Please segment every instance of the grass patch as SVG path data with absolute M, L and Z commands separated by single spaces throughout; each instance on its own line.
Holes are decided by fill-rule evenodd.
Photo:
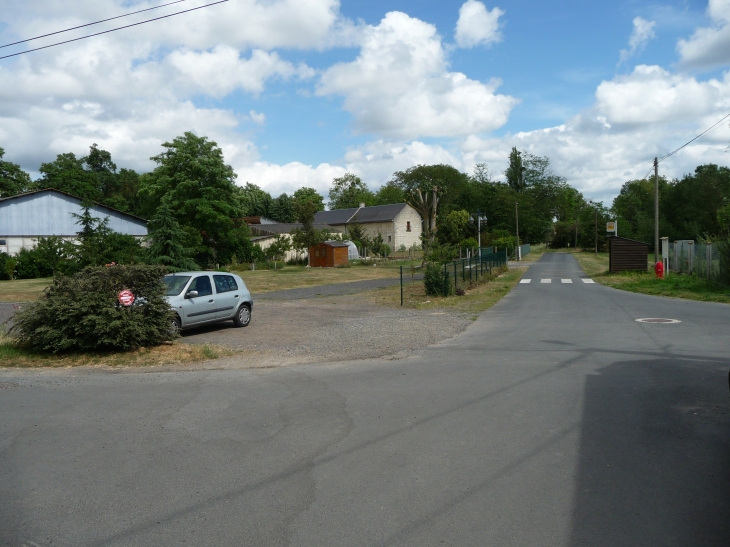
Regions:
M 710 302 L 730 303 L 730 287 L 708 280 L 689 275 L 669 273 L 668 277 L 661 279 L 656 278 L 653 272 L 625 272 L 614 274 L 608 273 L 609 263 L 608 253 L 599 253 L 597 257 L 592 253 L 575 253 L 574 255 L 585 272 L 597 282 L 615 288 L 632 292 L 650 295 L 671 297 Z
M 0 302 L 24 302 L 36 300 L 42 296 L 44 289 L 53 283 L 53 278 L 39 278 L 41 279 L 7 280 L 0 281 Z
M 465 296 L 435 297 L 426 295 L 423 281 L 407 281 L 404 285 L 404 307 L 425 310 L 447 310 L 451 312 L 462 313 L 469 315 L 474 319 L 481 313 L 495 304 L 515 286 L 524 273 L 524 269 L 511 269 L 489 281 L 466 291 Z M 392 307 L 400 307 L 400 286 L 398 285 L 373 291 L 366 293 L 367 297 L 377 305 Z
M 57 354 L 47 354 L 16 347 L 6 338 L 0 338 L 0 367 L 23 368 L 51 368 L 84 366 L 105 367 L 144 367 L 177 364 L 215 359 L 236 354 L 234 350 L 211 345 L 196 345 L 179 342 L 148 348 L 142 348 L 126 352 L 71 353 Z
M 375 266 L 367 266 L 347 268 L 307 268 L 303 266 L 288 266 L 275 270 L 248 270 L 242 271 L 230 269 L 242 277 L 249 290 L 253 295 L 272 291 L 351 282 L 375 279 L 399 277 L 399 267 L 380 263 Z M 404 271 L 410 272 L 410 266 L 404 266 Z

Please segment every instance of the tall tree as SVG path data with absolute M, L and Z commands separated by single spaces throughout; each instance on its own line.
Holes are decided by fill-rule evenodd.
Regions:
M 329 192 L 329 196 L 330 200 L 328 205 L 330 210 L 338 209 L 357 208 L 362 202 L 367 206 L 373 205 L 375 201 L 375 196 L 368 188 L 366 184 L 357 176 L 351 173 L 346 173 L 343 177 L 333 178 L 332 187 Z
M 225 164 L 222 151 L 215 142 L 186 131 L 184 135 L 162 145 L 166 149 L 163 153 L 150 158 L 158 164 L 154 171 L 141 177 L 140 195 L 144 200 L 146 209 L 152 214 L 165 198 L 179 223 L 195 229 L 202 240 L 195 257 L 200 264 L 211 265 L 229 262 L 236 252 L 237 247 L 247 231 L 244 226 L 233 221 L 242 216 L 239 200 L 239 192 L 235 184 L 236 175 L 231 166 Z
M 523 192 L 525 188 L 525 173 L 526 169 L 523 164 L 522 153 L 515 147 L 513 147 L 510 153 L 509 160 L 509 166 L 505 172 L 508 184 L 513 190 L 519 193 Z
M 37 182 L 40 188 L 53 188 L 76 196 L 84 200 L 97 202 L 101 200 L 102 195 L 97 185 L 97 177 L 92 173 L 84 168 L 84 158 L 78 158 L 72 153 L 58 154 L 54 162 L 42 163 L 39 169 L 42 175 L 41 179 Z
M 19 165 L 3 160 L 5 152 L 0 146 L 0 198 L 4 197 L 8 197 L 26 192 L 32 190 L 32 182 L 29 174 L 22 170 Z
M 323 197 L 313 188 L 306 187 L 302 187 L 294 192 L 293 197 L 296 202 L 310 201 L 315 203 L 318 211 L 322 211 L 325 209 Z
M 270 217 L 270 211 L 273 199 L 270 194 L 256 185 L 248 182 L 243 186 L 237 188 L 236 192 L 237 200 L 241 209 L 243 216 L 253 216 Z
M 437 229 L 437 219 L 439 202 L 443 195 L 456 185 L 465 180 L 466 176 L 453 167 L 444 164 L 436 165 L 419 165 L 393 174 L 392 183 L 399 187 L 403 192 L 406 202 L 419 212 L 422 218 L 424 235 L 433 242 Z
M 375 194 L 375 198 L 374 205 L 383 205 L 403 203 L 405 202 L 405 196 L 403 190 L 397 185 L 393 181 L 389 181 L 378 190 Z
M 197 270 L 198 266 L 191 257 L 192 249 L 189 243 L 189 235 L 180 226 L 167 200 L 163 199 L 155 214 L 148 223 L 148 238 L 149 246 L 146 251 L 149 263 L 164 265 L 175 271 Z

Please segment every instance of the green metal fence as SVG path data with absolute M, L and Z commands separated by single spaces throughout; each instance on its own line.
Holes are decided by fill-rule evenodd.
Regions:
M 507 264 L 508 258 L 508 249 L 481 248 L 479 253 L 469 258 L 457 260 L 444 264 L 443 269 L 443 296 L 454 295 L 460 289 L 465 290 L 472 285 L 477 284 L 485 275 L 490 276 L 495 269 Z

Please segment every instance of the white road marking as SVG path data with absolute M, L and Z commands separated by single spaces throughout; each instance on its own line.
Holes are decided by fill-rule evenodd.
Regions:
M 541 283 L 549 283 L 547 284 L 551 283 L 551 279 L 541 279 Z
M 583 278 L 582 278 L 583 283 L 592 284 L 596 283 L 591 279 Z
M 572 284 L 572 280 L 570 279 L 561 279 L 561 283 L 566 284 Z
M 522 284 L 528 284 L 533 280 L 531 279 L 521 279 L 520 282 Z

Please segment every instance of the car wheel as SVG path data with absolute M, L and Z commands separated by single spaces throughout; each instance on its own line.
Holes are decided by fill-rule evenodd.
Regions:
M 251 318 L 251 312 L 250 307 L 246 304 L 242 304 L 239 308 L 235 315 L 233 320 L 236 327 L 245 327 L 249 325 Z
M 175 315 L 171 322 L 170 329 L 173 336 L 175 336 L 179 335 L 182 328 L 181 325 L 181 321 L 179 317 L 180 316 Z

